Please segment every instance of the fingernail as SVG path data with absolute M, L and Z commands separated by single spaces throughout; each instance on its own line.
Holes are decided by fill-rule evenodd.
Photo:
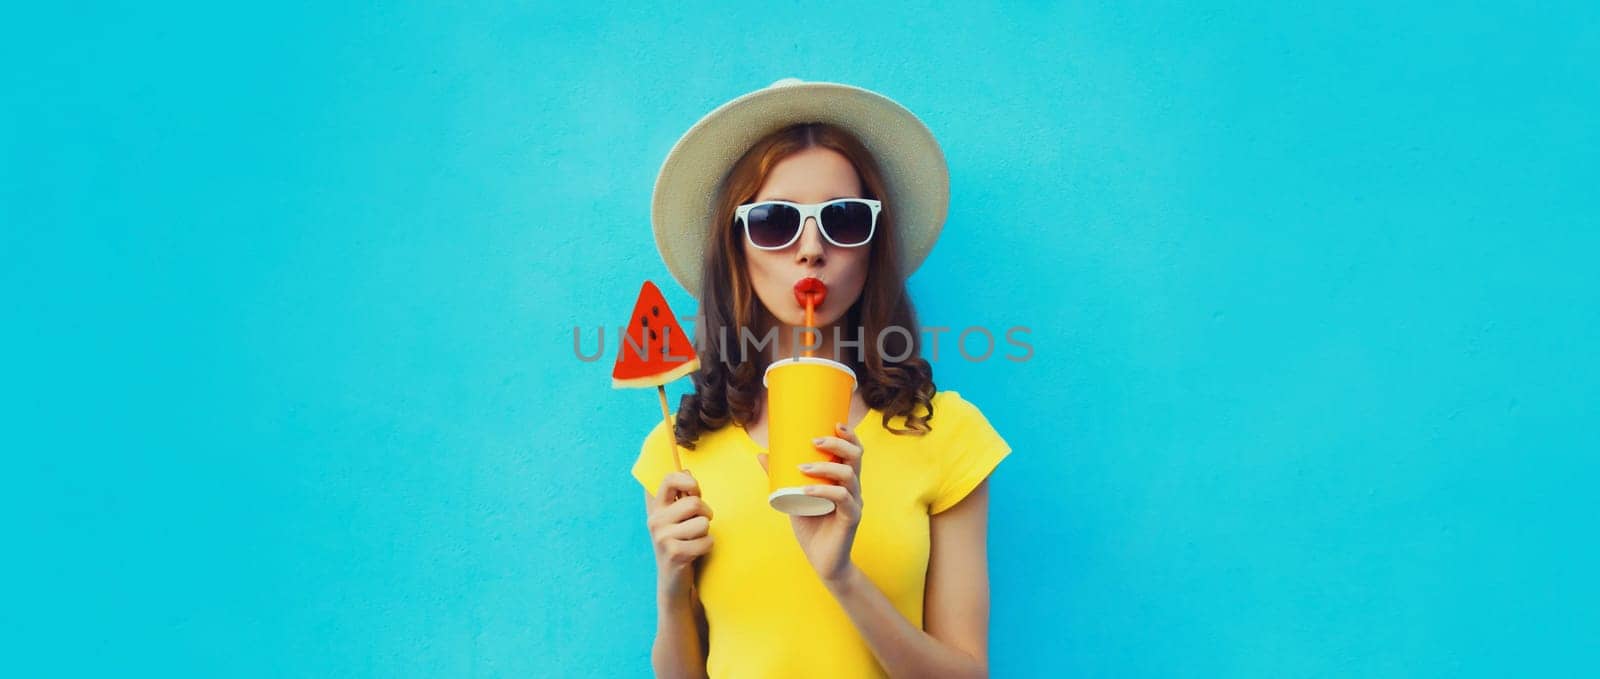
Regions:
M 804 471 L 809 471 L 813 469 L 815 465 L 811 463 L 803 463 L 797 466 Z
M 822 437 L 812 438 L 812 442 L 819 445 L 823 442 L 823 438 Z

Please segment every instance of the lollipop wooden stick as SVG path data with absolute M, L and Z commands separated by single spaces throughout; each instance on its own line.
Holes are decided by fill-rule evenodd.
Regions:
M 660 405 L 666 428 L 668 444 L 671 448 L 675 471 L 682 471 L 682 466 L 679 457 L 678 448 L 675 442 L 675 427 L 669 411 L 664 385 L 657 386 Z
M 808 329 L 815 327 L 814 322 L 814 306 L 809 299 L 805 307 L 805 323 Z M 811 348 L 814 344 L 812 333 L 808 330 L 806 338 L 806 344 L 805 357 L 812 357 L 815 351 Z
M 656 387 L 675 471 L 683 471 L 675 436 L 675 429 L 663 385 L 699 369 L 699 362 L 692 344 L 656 286 L 646 280 L 640 290 L 613 368 L 613 388 Z

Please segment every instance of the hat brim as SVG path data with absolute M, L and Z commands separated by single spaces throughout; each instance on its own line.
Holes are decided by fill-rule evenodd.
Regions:
M 652 224 L 657 247 L 672 276 L 694 297 L 701 295 L 702 269 L 719 186 L 732 166 L 757 140 L 796 123 L 819 122 L 837 125 L 855 134 L 877 161 L 885 186 L 885 210 L 893 210 L 901 273 L 910 277 L 931 251 L 948 213 L 949 177 L 945 157 L 930 130 L 911 112 L 889 98 L 864 89 L 832 82 L 782 82 L 736 98 L 703 117 L 680 138 L 668 154 L 655 181 L 652 204 Z

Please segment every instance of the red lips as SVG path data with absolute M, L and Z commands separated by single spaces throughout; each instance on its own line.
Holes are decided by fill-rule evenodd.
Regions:
M 827 287 L 821 280 L 814 277 L 806 277 L 797 282 L 793 288 L 796 301 L 802 307 L 809 305 L 814 308 L 822 305 L 827 293 Z

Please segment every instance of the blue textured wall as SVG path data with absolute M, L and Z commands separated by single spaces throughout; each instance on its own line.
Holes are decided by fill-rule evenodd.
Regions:
M 1593 533 L 1600 286 L 1596 281 L 1600 15 L 1590 3 L 1410 10 L 1389 4 L 1194 8 L 1161 4 L 911 10 L 851 1 L 813 9 L 704 6 L 676 16 L 594 2 L 575 10 L 500 6 L 20 9 L 0 21 L 0 292 L 4 324 L 4 674 L 8 676 L 643 676 L 653 628 L 652 564 L 629 463 L 658 412 L 649 392 L 610 390 L 607 365 L 573 358 L 572 327 L 620 323 L 642 277 L 661 281 L 681 314 L 694 308 L 660 265 L 648 231 L 648 197 L 658 164 L 678 134 L 714 105 L 785 75 L 878 88 L 923 116 L 947 149 L 955 192 L 946 236 L 911 284 L 927 324 L 1032 327 L 1033 361 L 969 363 L 945 353 L 936 378 L 981 406 L 1018 451 L 993 479 L 993 649 L 996 676 L 1560 676 L 1600 662 Z

